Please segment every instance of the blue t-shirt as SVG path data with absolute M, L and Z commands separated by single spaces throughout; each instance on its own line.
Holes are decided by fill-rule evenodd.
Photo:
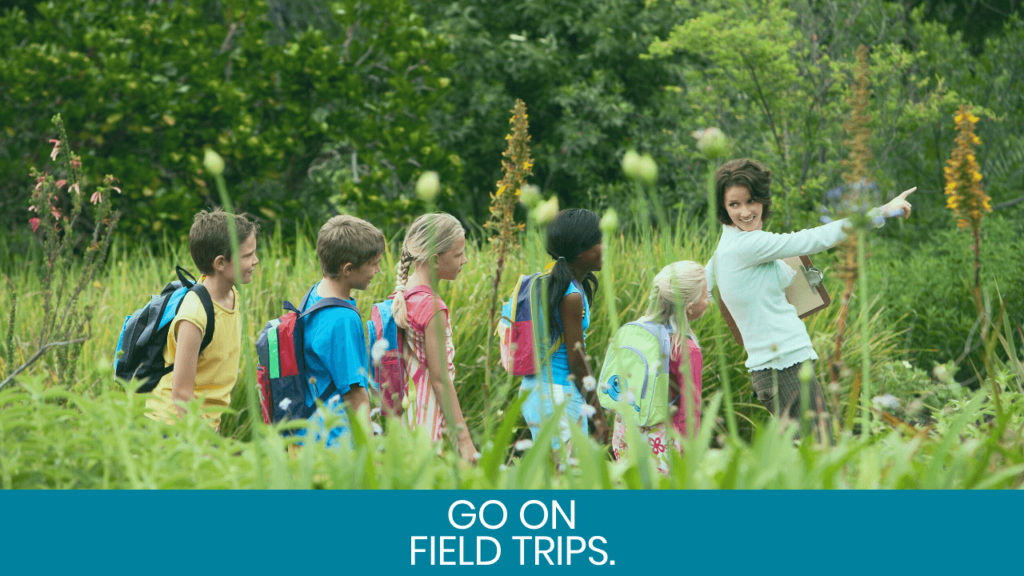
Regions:
M 367 386 L 368 358 L 363 324 L 358 313 L 347 308 L 333 307 L 321 310 L 303 319 L 304 325 L 304 354 L 308 376 L 315 378 L 315 383 L 310 384 L 310 394 L 306 400 L 307 406 L 312 406 L 315 400 L 333 383 L 339 395 L 343 395 L 349 392 L 352 386 Z M 311 306 L 322 298 L 317 293 L 318 282 L 311 290 L 306 306 Z M 355 306 L 355 299 L 347 300 Z

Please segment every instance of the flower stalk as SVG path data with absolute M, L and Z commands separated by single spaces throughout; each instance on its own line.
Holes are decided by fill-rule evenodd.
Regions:
M 518 235 L 525 227 L 514 219 L 515 207 L 527 183 L 526 178 L 532 175 L 533 160 L 530 155 L 528 115 L 524 101 L 517 99 L 510 118 L 511 130 L 506 139 L 509 143 L 502 162 L 505 177 L 497 183 L 497 191 L 491 195 L 490 218 L 483 227 L 495 233 L 489 240 L 493 251 L 496 255 L 496 268 L 491 291 L 488 321 L 489 335 L 495 328 L 495 317 L 498 307 L 498 297 L 507 254 L 518 246 Z M 483 386 L 485 429 L 490 432 L 490 387 L 493 338 L 486 339 L 484 379 Z

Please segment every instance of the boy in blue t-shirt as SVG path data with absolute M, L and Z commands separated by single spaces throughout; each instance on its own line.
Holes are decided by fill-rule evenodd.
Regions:
M 332 446 L 338 438 L 348 433 L 344 424 L 348 416 L 363 418 L 365 426 L 369 430 L 367 382 L 368 356 L 362 320 L 357 312 L 340 306 L 323 309 L 304 319 L 304 351 L 311 395 L 307 395 L 307 404 L 311 406 L 315 398 L 324 398 L 325 407 L 341 417 L 342 425 L 333 427 L 326 435 L 327 446 Z M 355 303 L 351 291 L 365 290 L 380 269 L 380 261 L 385 248 L 385 239 L 380 230 L 364 220 L 349 215 L 340 215 L 332 218 L 320 228 L 317 243 L 317 252 L 323 278 L 311 288 L 306 304 L 307 308 L 322 298 L 333 297 Z M 324 432 L 324 415 L 318 411 L 310 420 L 319 423 L 318 441 Z

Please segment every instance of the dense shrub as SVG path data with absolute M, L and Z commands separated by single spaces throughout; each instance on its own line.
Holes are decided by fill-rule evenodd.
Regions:
M 318 27 L 289 15 L 302 3 L 186 1 L 174 2 L 123 2 L 116 0 L 38 3 L 33 19 L 17 9 L 0 15 L 0 118 L 5 144 L 0 150 L 0 210 L 5 228 L 20 226 L 29 191 L 28 166 L 39 165 L 49 151 L 49 119 L 59 111 L 65 120 L 73 145 L 89 157 L 87 179 L 97 183 L 105 173 L 119 176 L 124 192 L 122 229 L 137 239 L 187 231 L 188 219 L 198 208 L 218 204 L 201 167 L 203 147 L 215 147 L 228 161 L 225 176 L 239 195 L 238 206 L 263 218 L 290 222 L 346 210 L 372 215 L 383 223 L 393 223 L 419 207 L 410 186 L 422 168 L 439 170 L 446 184 L 458 181 L 458 165 L 439 146 L 425 118 L 442 96 L 447 81 L 442 75 L 451 58 L 440 51 L 445 43 L 427 30 L 403 0 L 335 1 Z

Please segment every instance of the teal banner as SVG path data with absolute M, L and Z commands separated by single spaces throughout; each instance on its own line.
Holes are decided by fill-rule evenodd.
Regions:
M 1010 559 L 1020 537 L 1015 525 L 1024 512 L 1024 495 L 1018 492 L 717 492 L 480 491 L 166 492 L 7 492 L 0 495 L 5 573 L 137 575 L 176 574 L 351 574 L 353 570 L 387 574 L 495 573 L 499 574 L 578 573 L 638 574 L 654 570 L 707 574 L 844 574 L 907 573 L 952 574 L 981 569 L 995 573 L 1019 573 L 1019 561 Z

